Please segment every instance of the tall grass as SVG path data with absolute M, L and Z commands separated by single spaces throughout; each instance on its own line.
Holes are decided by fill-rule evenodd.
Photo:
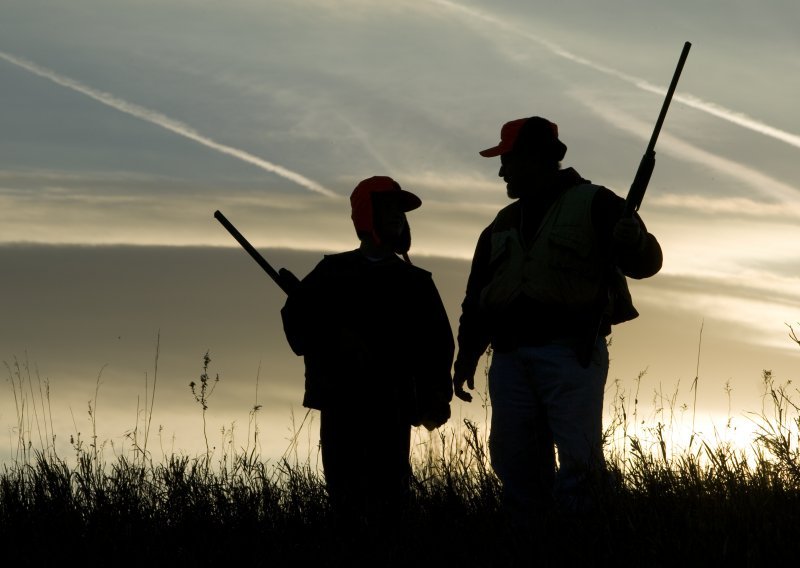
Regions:
M 361 527 L 360 531 L 341 525 L 328 506 L 324 480 L 310 457 L 302 458 L 290 446 L 282 459 L 272 464 L 257 453 L 258 426 L 249 427 L 246 448 L 236 451 L 232 445 L 215 457 L 208 445 L 206 453 L 192 458 L 174 455 L 157 462 L 147 449 L 148 421 L 129 451 L 108 461 L 94 429 L 89 444 L 73 438 L 74 459 L 67 460 L 55 451 L 48 386 L 26 362 L 6 364 L 17 412 L 15 460 L 4 465 L 0 479 L 0 533 L 6 565 L 48 565 L 69 556 L 81 564 L 183 564 L 208 566 L 244 562 L 250 565 L 283 565 L 288 562 L 329 566 L 367 562 L 378 565 L 438 565 L 444 562 L 493 566 L 574 564 L 640 566 L 762 565 L 777 561 L 797 562 L 800 537 L 800 412 L 797 389 L 789 381 L 778 385 L 769 371 L 763 371 L 763 405 L 752 417 L 759 429 L 749 450 L 721 440 L 708 440 L 692 432 L 688 446 L 678 447 L 669 434 L 677 396 L 659 393 L 655 419 L 645 423 L 639 401 L 643 372 L 629 394 L 618 387 L 610 402 L 615 412 L 606 432 L 607 479 L 595 488 L 596 510 L 582 517 L 544 510 L 526 531 L 511 530 L 500 504 L 500 485 L 491 468 L 487 452 L 488 399 L 481 395 L 487 419 L 482 425 L 468 420 L 450 424 L 434 432 L 414 431 L 412 503 L 405 518 L 391 526 Z M 215 380 L 210 378 L 206 352 L 199 384 L 191 389 L 204 414 Z M 154 376 L 144 415 L 152 411 L 156 381 Z M 96 416 L 97 393 L 88 409 Z M 800 344 L 790 327 L 792 340 Z

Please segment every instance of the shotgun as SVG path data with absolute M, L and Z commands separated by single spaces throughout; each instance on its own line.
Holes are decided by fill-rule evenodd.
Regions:
M 284 292 L 289 295 L 299 283 L 298 278 L 286 268 L 281 268 L 276 271 L 269 263 L 218 209 L 213 215 L 239 243 Z
M 639 165 L 634 179 L 626 198 L 623 216 L 629 218 L 633 217 L 634 212 L 639 210 L 653 171 L 655 166 L 655 145 L 676 87 L 690 48 L 692 44 L 687 41 L 684 45 L 674 74 L 648 145 Z
M 661 129 L 689 51 L 691 43 L 687 41 L 683 47 L 677 67 L 674 73 L 653 132 L 646 150 L 641 160 L 632 184 L 626 197 L 622 217 L 631 219 L 640 207 L 655 165 L 655 145 Z M 599 336 L 609 298 L 610 291 L 606 289 L 598 294 L 596 311 L 597 315 L 596 325 L 588 326 L 585 337 L 580 338 L 577 347 L 577 356 L 580 363 L 583 367 L 588 367 L 596 341 Z M 616 278 L 625 278 L 613 264 L 607 277 L 608 286 Z

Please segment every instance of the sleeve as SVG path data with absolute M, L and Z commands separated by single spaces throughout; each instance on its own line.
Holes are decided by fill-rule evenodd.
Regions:
M 458 336 L 458 352 L 454 366 L 454 372 L 458 375 L 464 377 L 473 377 L 479 360 L 490 344 L 490 337 L 489 324 L 486 315 L 480 307 L 480 293 L 488 283 L 491 275 L 489 267 L 491 255 L 491 225 L 481 233 L 477 243 L 466 288 L 465 296 L 461 305 L 462 311 L 459 321 Z
M 452 330 L 448 316 L 438 291 L 432 278 L 428 275 L 426 286 L 425 300 L 421 306 L 424 315 L 423 328 L 419 338 L 418 348 L 422 351 L 425 380 L 417 386 L 420 400 L 427 401 L 431 405 L 435 406 L 449 403 L 452 399 L 453 392 L 451 375 L 455 348 Z
M 592 204 L 592 217 L 596 232 L 603 247 L 616 260 L 616 264 L 625 276 L 635 279 L 641 279 L 651 277 L 660 271 L 663 263 L 663 254 L 659 243 L 655 236 L 648 232 L 646 226 L 638 213 L 634 214 L 635 219 L 639 222 L 642 232 L 639 246 L 631 250 L 616 250 L 613 239 L 613 230 L 623 213 L 625 200 L 607 188 L 601 187 L 598 191 Z
M 301 313 L 302 303 L 299 299 L 302 283 L 287 299 L 281 311 L 281 316 L 285 335 L 290 347 L 295 355 L 302 356 L 305 351 L 305 344 L 303 337 L 300 311 Z
M 325 270 L 325 265 L 323 260 L 304 278 L 298 284 L 288 296 L 284 305 L 281 310 L 281 316 L 285 335 L 292 350 L 298 356 L 305 355 L 319 343 L 318 333 L 320 326 L 316 324 L 320 317 L 324 304 L 321 295 L 324 290 Z

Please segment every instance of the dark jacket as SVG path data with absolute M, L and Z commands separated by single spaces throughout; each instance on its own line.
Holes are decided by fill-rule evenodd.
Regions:
M 459 324 L 458 338 L 459 352 L 455 363 L 456 373 L 471 377 L 480 358 L 490 344 L 498 351 L 507 351 L 523 345 L 541 345 L 557 340 L 579 343 L 599 329 L 599 336 L 607 336 L 611 330 L 610 318 L 602 316 L 606 306 L 598 304 L 595 309 L 575 312 L 556 306 L 540 303 L 521 295 L 509 308 L 500 313 L 488 313 L 480 307 L 480 294 L 492 279 L 491 244 L 493 223 L 480 234 L 473 259 Z M 627 277 L 638 279 L 649 277 L 660 271 L 662 260 L 661 248 L 655 237 L 647 232 L 643 222 L 636 216 L 642 228 L 643 236 L 642 246 L 634 251 L 620 251 L 615 249 L 612 233 L 615 225 L 620 218 L 624 207 L 624 199 L 601 185 L 597 190 L 591 206 L 591 218 L 599 252 L 606 260 L 609 267 L 608 274 L 612 274 L 614 265 Z M 544 216 L 565 189 L 576 185 L 590 183 L 570 168 L 558 172 L 554 184 L 512 204 L 520 220 L 520 232 L 531 240 Z
M 325 256 L 288 298 L 282 312 L 285 333 L 294 352 L 305 357 L 305 387 L 304 406 L 321 410 L 331 406 L 351 408 L 355 411 L 366 412 L 393 406 L 408 415 L 410 424 L 419 424 L 424 415 L 449 413 L 449 403 L 452 397 L 451 369 L 454 352 L 453 335 L 447 315 L 430 273 L 394 257 L 372 262 L 357 250 Z

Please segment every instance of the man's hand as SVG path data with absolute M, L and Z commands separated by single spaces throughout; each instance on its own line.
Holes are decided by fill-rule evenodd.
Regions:
M 643 235 L 639 222 L 634 218 L 629 218 L 623 217 L 618 221 L 613 230 L 613 239 L 618 246 L 627 250 L 635 250 L 641 246 Z
M 465 382 L 470 390 L 474 390 L 474 374 L 467 375 L 462 372 L 456 372 L 453 377 L 454 395 L 465 402 L 472 402 L 472 395 L 464 390 Z

